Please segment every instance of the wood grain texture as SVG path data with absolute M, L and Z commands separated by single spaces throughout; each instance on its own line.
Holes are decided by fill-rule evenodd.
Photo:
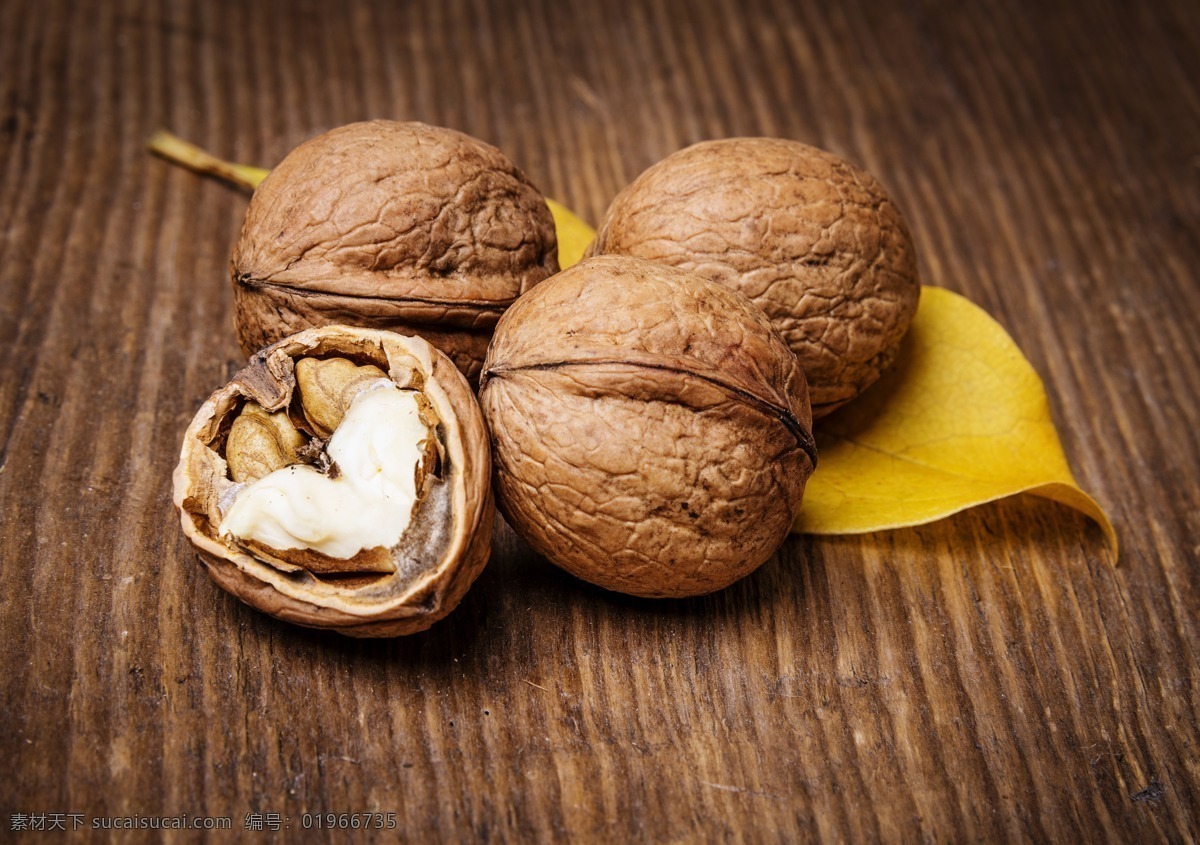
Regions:
M 1186 841 L 1200 836 L 1200 397 L 1200 8 L 1195 3 L 901 2 L 490 3 L 486 0 L 332 3 L 13 0 L 0 4 L 0 653 L 1 839 L 15 813 L 230 815 L 235 833 L 258 842 L 287 834 L 244 832 L 245 813 L 281 813 L 297 839 L 303 813 L 393 811 L 405 841 Z M 504 149 L 542 189 L 595 221 L 618 189 L 648 165 L 693 140 L 743 134 L 786 135 L 843 154 L 878 176 L 908 214 L 927 281 L 965 293 L 1004 323 L 1044 377 L 1066 449 L 1081 481 L 1110 511 L 1124 542 L 1119 562 L 1086 520 L 1050 502 L 1020 498 L 917 529 L 846 538 L 796 538 L 751 578 L 707 599 L 656 603 L 603 594 L 551 568 L 501 525 L 492 562 L 458 611 L 426 634 L 394 642 L 354 642 L 274 623 L 219 591 L 202 572 L 170 506 L 170 477 L 184 429 L 199 403 L 239 365 L 226 269 L 246 198 L 145 155 L 142 140 L 160 125 L 227 157 L 269 165 L 309 135 L 367 116 L 422 120 L 470 132 Z

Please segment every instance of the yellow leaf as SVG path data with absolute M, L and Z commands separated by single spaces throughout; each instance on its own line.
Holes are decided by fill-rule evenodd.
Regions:
M 1052 423 L 1043 383 L 1007 333 L 984 311 L 956 293 L 925 286 L 916 317 L 892 369 L 857 401 L 817 424 L 818 466 L 809 483 L 795 532 L 819 534 L 859 533 L 926 523 L 974 506 L 1020 493 L 1030 493 L 1061 502 L 1086 514 L 1099 524 L 1116 550 L 1116 533 L 1101 507 L 1077 486 Z
M 547 203 L 555 222 L 558 241 L 558 256 L 561 269 L 566 269 L 579 261 L 595 235 L 595 230 L 563 205 L 547 197 Z

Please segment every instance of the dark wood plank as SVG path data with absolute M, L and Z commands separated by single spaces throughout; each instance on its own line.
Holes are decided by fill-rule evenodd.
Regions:
M 393 811 L 407 840 L 481 840 L 1192 840 L 1200 830 L 1200 633 L 1197 629 L 1200 516 L 1200 238 L 1200 9 L 1182 0 L 1140 4 L 787 2 L 600 4 L 437 2 L 357 4 L 16 0 L 0 5 L 0 493 L 0 715 L 8 774 L 0 794 L 0 830 L 18 813 L 229 816 L 238 834 L 249 811 L 286 815 L 296 838 L 305 813 Z M 859 537 L 793 539 L 760 572 L 714 597 L 662 604 L 603 594 L 551 568 L 501 524 L 491 564 L 459 610 L 423 636 L 366 644 L 288 627 L 249 610 L 210 584 L 178 529 L 169 488 L 180 436 L 199 403 L 239 365 L 226 269 L 246 198 L 144 155 L 142 140 L 160 124 L 224 156 L 268 165 L 311 134 L 367 116 L 417 119 L 459 128 L 503 147 L 546 192 L 596 220 L 613 194 L 646 166 L 693 140 L 743 134 L 791 136 L 845 154 L 882 178 L 910 217 L 926 281 L 966 293 L 1004 323 L 1044 377 L 1072 465 L 1118 523 L 1124 550 L 1114 561 L 1095 527 L 1058 505 L 1021 497 L 920 528 Z

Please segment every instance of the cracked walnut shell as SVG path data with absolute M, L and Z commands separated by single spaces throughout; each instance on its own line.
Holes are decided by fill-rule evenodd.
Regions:
M 615 198 L 602 221 L 589 254 L 621 254 L 644 258 L 692 270 L 743 293 L 761 307 L 799 359 L 808 379 L 814 417 L 823 416 L 862 393 L 889 366 L 916 311 L 920 288 L 914 247 L 904 219 L 877 179 L 835 155 L 794 141 L 768 138 L 734 138 L 700 143 L 677 152 L 649 168 Z
M 491 332 L 500 315 L 518 296 L 558 270 L 555 225 L 544 197 L 498 149 L 457 131 L 413 122 L 369 121 L 340 127 L 303 143 L 286 156 L 254 192 L 232 260 L 237 332 L 244 354 L 308 327 L 340 323 L 420 335 L 445 352 L 471 380 L 476 380 Z
M 479 396 L 491 434 L 497 501 L 510 524 L 537 552 L 576 576 L 610 590 L 648 597 L 684 597 L 717 591 L 751 572 L 772 555 L 789 534 L 816 458 L 805 377 L 796 360 L 761 311 L 740 294 L 686 271 L 630 257 L 604 256 L 584 260 L 526 294 L 500 320 L 484 365 Z
M 393 636 L 421 631 L 453 610 L 487 562 L 494 511 L 490 487 L 490 458 L 484 420 L 466 379 L 448 358 L 422 339 L 369 329 L 329 326 L 300 332 L 258 352 L 238 374 L 204 403 L 187 430 L 174 476 L 174 498 L 184 529 L 214 581 L 241 600 L 269 614 L 294 623 L 361 637 Z

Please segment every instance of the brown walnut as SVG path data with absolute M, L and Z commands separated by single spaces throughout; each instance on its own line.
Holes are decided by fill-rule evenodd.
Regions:
M 689 269 L 742 292 L 763 309 L 800 360 L 809 382 L 814 416 L 819 418 L 854 398 L 876 380 L 892 360 L 916 310 L 920 290 L 914 246 L 901 213 L 875 178 L 835 155 L 794 141 L 765 138 L 736 138 L 699 143 L 678 152 L 649 168 L 612 201 L 589 253 L 631 255 Z
M 487 562 L 494 510 L 490 486 L 490 457 L 484 420 L 468 382 L 451 361 L 423 339 L 370 329 L 330 326 L 307 330 L 273 344 L 253 356 L 248 365 L 204 403 L 187 430 L 174 479 L 174 498 L 186 536 L 193 542 L 212 579 L 239 599 L 273 616 L 305 626 L 334 629 L 355 637 L 393 636 L 421 631 L 453 610 Z M 417 409 L 412 425 L 422 433 L 414 479 L 416 498 L 407 527 L 394 546 L 371 548 L 342 560 L 307 548 L 279 548 L 221 532 L 222 521 L 243 489 L 275 471 L 277 476 L 304 466 L 304 471 L 336 480 L 340 470 L 326 453 L 330 432 L 309 422 L 310 415 L 334 421 L 334 431 L 359 394 L 395 385 Z M 384 431 L 394 430 L 391 416 L 379 423 Z
M 544 197 L 498 149 L 457 131 L 418 123 L 371 121 L 342 126 L 299 145 L 269 174 L 253 195 L 232 260 L 237 332 L 244 354 L 308 327 L 339 323 L 420 335 L 445 352 L 472 381 L 476 379 L 494 324 L 516 297 L 558 270 L 556 230 Z
M 535 550 L 574 575 L 608 589 L 648 597 L 683 597 L 717 591 L 753 571 L 776 551 L 792 525 L 816 457 L 805 377 L 795 358 L 762 313 L 742 295 L 689 272 L 634 258 L 605 256 L 584 260 L 526 294 L 501 318 L 484 364 L 480 397 L 491 435 L 497 502 L 511 525 Z

